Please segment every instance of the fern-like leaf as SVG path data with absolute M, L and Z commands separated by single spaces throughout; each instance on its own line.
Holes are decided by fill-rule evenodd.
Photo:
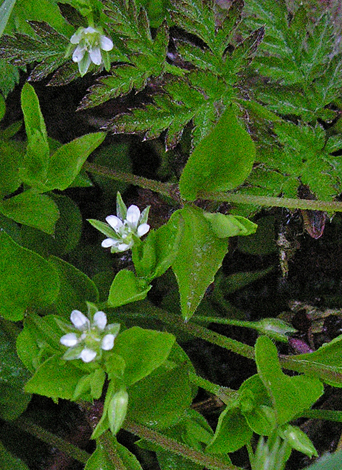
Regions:
M 66 62 L 65 52 L 70 40 L 46 23 L 31 21 L 30 24 L 37 36 L 36 39 L 24 34 L 17 34 L 15 37 L 6 35 L 0 38 L 0 57 L 17 66 L 22 67 L 34 62 L 41 62 L 33 71 L 30 77 L 31 80 L 39 80 L 45 77 L 61 65 Z

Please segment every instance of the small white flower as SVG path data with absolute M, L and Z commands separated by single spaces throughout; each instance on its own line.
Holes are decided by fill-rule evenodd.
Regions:
M 63 358 L 67 360 L 80 359 L 86 363 L 91 362 L 102 355 L 102 350 L 106 351 L 111 350 L 114 346 L 114 341 L 120 329 L 120 324 L 113 324 L 107 325 L 107 315 L 102 311 L 98 311 L 94 314 L 92 322 L 81 312 L 77 310 L 73 310 L 70 317 L 73 327 L 60 324 L 65 331 L 72 330 L 74 331 L 66 334 L 60 338 L 60 343 L 69 348 L 64 355 Z
M 72 51 L 72 60 L 78 64 L 80 74 L 83 76 L 86 74 L 91 63 L 93 63 L 98 66 L 103 64 L 108 71 L 110 67 L 110 61 L 108 52 L 113 49 L 113 43 L 111 39 L 103 34 L 102 28 L 94 28 L 90 26 L 86 28 L 80 27 L 70 39 L 71 46 L 68 47 L 66 54 L 67 57 Z M 72 47 L 76 45 L 76 48 Z
M 114 253 L 123 252 L 131 249 L 135 241 L 143 236 L 149 231 L 150 227 L 147 223 L 149 208 L 148 206 L 142 213 L 136 205 L 132 205 L 127 209 L 122 199 L 120 193 L 117 194 L 117 215 L 110 215 L 106 217 L 107 224 L 98 221 L 90 220 L 91 223 L 103 233 L 108 236 L 101 244 L 103 248 L 111 248 L 111 252 Z

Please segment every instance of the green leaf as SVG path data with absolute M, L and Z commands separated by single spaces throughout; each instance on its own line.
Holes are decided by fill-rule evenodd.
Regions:
M 302 376 L 289 377 L 283 374 L 280 366 L 276 347 L 268 337 L 264 336 L 260 336 L 257 341 L 255 348 L 256 360 L 258 372 L 271 398 L 276 414 L 278 424 L 281 425 L 291 421 L 294 417 L 313 405 L 323 393 L 324 389 L 323 385 L 319 379 L 301 375 Z
M 164 225 L 156 231 L 151 231 L 146 239 L 141 244 L 132 246 L 132 259 L 138 276 L 146 278 L 147 282 L 151 282 L 155 278 L 160 276 L 171 266 L 177 255 L 179 246 L 183 233 L 184 224 L 180 214 L 173 217 Z
M 9 36 L 5 35 L 0 38 L 0 57 L 11 63 L 15 66 L 22 67 L 35 62 L 39 62 L 33 70 L 29 78 L 32 80 L 41 80 L 53 72 L 68 60 L 64 56 L 69 43 L 69 38 L 54 29 L 51 20 L 47 23 L 31 21 L 27 22 L 27 10 L 24 14 L 24 21 L 20 24 L 26 29 L 25 33 L 22 31 L 14 36 Z M 42 13 L 47 8 L 40 3 L 37 7 L 39 10 L 39 21 L 42 21 Z M 67 36 L 73 34 L 73 28 L 66 23 L 68 32 Z M 46 4 L 52 5 L 48 0 L 42 0 Z M 29 0 L 32 6 L 34 3 Z M 73 63 L 76 69 L 77 71 L 77 66 Z M 34 33 L 36 37 L 32 37 Z
M 307 470 L 340 470 L 342 462 L 342 451 L 338 451 L 332 454 L 327 453 L 312 465 L 308 467 L 307 466 Z
M 330 342 L 323 345 L 318 350 L 308 354 L 302 354 L 292 357 L 285 358 L 291 365 L 291 369 L 306 373 L 318 377 L 326 383 L 336 387 L 342 388 L 342 338 L 339 336 Z
M 84 163 L 88 157 L 103 141 L 106 135 L 103 131 L 98 133 L 86 134 L 60 147 L 51 157 L 46 182 L 45 181 L 46 186 L 49 190 L 56 189 L 63 190 L 69 187 L 79 173 Z
M 248 425 L 238 406 L 228 406 L 220 415 L 213 439 L 206 448 L 206 451 L 212 453 L 222 453 L 233 452 L 239 449 L 249 442 L 252 437 L 253 432 Z
M 3 420 L 13 420 L 19 417 L 25 410 L 31 399 L 31 395 L 23 393 L 23 387 L 30 375 L 24 367 L 17 355 L 15 346 L 7 335 L 0 330 L 0 359 L 1 363 L 0 378 L 0 415 Z
M 177 257 L 171 266 L 176 278 L 179 286 L 182 315 L 185 320 L 189 320 L 202 299 L 208 286 L 212 283 L 215 275 L 222 263 L 222 261 L 228 249 L 227 240 L 218 238 L 212 231 L 208 222 L 200 209 L 187 205 L 181 210 L 173 214 L 172 218 L 181 216 L 184 221 L 184 232 L 183 237 L 180 243 Z
M 58 208 L 54 201 L 47 195 L 38 194 L 32 190 L 27 190 L 0 203 L 0 211 L 1 213 L 19 223 L 27 225 L 31 227 L 36 228 L 44 232 L 52 235 L 54 233 L 55 225 L 60 216 Z
M 129 303 L 138 301 L 146 298 L 147 294 L 152 286 L 149 285 L 143 280 L 138 279 L 133 272 L 128 270 L 121 270 L 116 276 L 110 288 L 108 299 L 108 305 L 112 307 L 117 307 Z
M 84 376 L 84 371 L 81 370 L 73 365 L 71 361 L 65 361 L 57 356 L 52 356 L 39 367 L 34 375 L 27 383 L 24 390 L 29 393 L 33 393 L 53 398 L 58 398 L 71 400 L 78 382 Z
M 183 417 L 185 412 L 190 406 L 192 400 L 187 367 L 178 366 L 168 370 L 162 367 L 158 370 L 128 389 L 129 395 L 129 400 L 128 418 L 155 429 L 163 429 L 176 424 Z
M 0 441 L 0 468 L 3 470 L 14 470 L 12 469 L 21 470 L 29 470 L 29 469 L 25 463 L 17 457 L 13 455 L 8 451 L 6 449 Z
M 6 98 L 11 91 L 13 91 L 14 87 L 19 83 L 19 69 L 5 60 L 0 57 L 0 89 L 5 98 Z
M 49 263 L 37 254 L 16 244 L 4 231 L 0 231 L 0 283 L 2 287 L 0 294 L 0 313 L 3 317 L 12 321 L 17 321 L 23 319 L 26 309 L 40 308 L 49 305 L 54 301 L 59 291 L 59 282 L 57 273 Z
M 16 191 L 19 187 L 21 183 L 19 176 L 19 167 L 23 158 L 16 145 L 11 142 L 7 142 L 0 140 L 0 169 L 1 177 L 0 196 L 1 198 Z
M 0 7 L 0 35 L 1 37 L 5 29 L 10 16 L 14 6 L 16 2 L 16 0 L 4 0 L 1 6 Z
M 60 217 L 56 223 L 54 235 L 49 235 L 31 227 L 25 226 L 21 226 L 21 233 L 24 246 L 37 252 L 41 255 L 45 257 L 51 254 L 58 256 L 64 255 L 74 249 L 80 239 L 82 226 L 82 220 L 80 212 L 77 205 L 68 196 L 57 195 L 52 193 L 50 197 L 54 200 L 58 208 Z
M 61 288 L 59 294 L 55 300 L 53 305 L 59 315 L 69 318 L 72 310 L 77 309 L 81 310 L 85 308 L 85 302 L 87 301 L 96 303 L 98 300 L 98 291 L 93 281 L 82 272 L 72 265 L 61 259 L 51 255 L 48 261 L 50 264 L 58 273 Z
M 119 335 L 115 341 L 114 349 L 114 353 L 122 357 L 126 363 L 126 367 L 124 373 L 124 380 L 126 385 L 131 385 L 149 375 L 154 370 L 160 366 L 167 358 L 175 341 L 175 337 L 168 333 L 161 332 L 150 330 L 145 330 L 138 327 L 132 327 Z
M 250 136 L 239 124 L 233 112 L 231 107 L 227 107 L 213 131 L 200 142 L 190 157 L 183 171 L 180 181 L 179 186 L 182 197 L 187 200 L 195 200 L 200 191 L 227 191 L 232 189 L 243 183 L 246 178 L 251 171 L 255 156 L 255 146 Z
M 27 369 L 32 373 L 47 359 L 53 355 L 61 352 L 61 347 L 60 340 L 62 333 L 54 315 L 48 315 L 44 317 L 32 313 L 24 318 L 24 327 L 18 336 L 16 344 L 17 348 L 17 354 Z
M 49 153 L 50 153 L 45 122 L 40 107 L 38 98 L 33 87 L 26 82 L 21 93 L 21 104 L 24 117 L 25 126 L 28 142 L 26 155 L 20 172 L 23 180 L 32 186 L 39 186 L 46 179 L 49 162 Z
M 108 452 L 108 446 L 103 444 L 101 440 L 99 440 L 95 451 L 89 459 L 85 467 L 85 470 L 113 470 L 113 462 Z M 111 435 L 107 437 L 111 440 L 111 445 L 115 448 L 115 452 L 117 453 L 125 467 L 130 470 L 143 470 L 135 456 L 125 447 L 123 445 L 119 444 L 115 437 Z

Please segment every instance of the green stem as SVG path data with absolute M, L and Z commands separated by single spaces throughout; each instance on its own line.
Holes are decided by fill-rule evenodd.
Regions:
M 195 315 L 192 319 L 195 321 L 205 322 L 210 323 L 222 324 L 241 327 L 245 327 L 257 330 L 261 329 L 260 328 L 260 324 L 257 322 L 245 321 L 241 320 L 229 319 L 214 317 L 208 317 L 199 315 Z
M 213 383 L 193 373 L 189 372 L 189 378 L 191 382 L 207 391 L 216 396 L 224 403 L 227 404 L 229 403 L 239 396 L 239 393 L 235 390 L 231 389 L 227 387 L 223 387 Z
M 300 416 L 302 418 L 316 419 L 333 421 L 338 422 L 342 422 L 342 412 L 340 411 L 329 410 L 311 409 L 313 410 L 307 410 L 301 413 Z
M 291 209 L 313 210 L 317 211 L 336 212 L 342 212 L 342 202 L 330 201 L 322 201 L 303 199 L 261 196 L 220 192 L 207 192 L 203 191 L 199 193 L 198 197 L 202 199 L 244 204 L 268 207 L 283 207 Z M 177 184 L 164 183 L 134 175 L 114 170 L 87 162 L 82 167 L 87 171 L 112 179 L 141 187 L 158 193 L 171 198 L 178 203 L 182 202 Z
M 227 349 L 244 357 L 254 360 L 255 355 L 254 348 L 245 344 L 219 334 L 194 323 L 185 323 L 181 317 L 170 313 L 156 307 L 150 304 L 149 307 L 150 313 L 163 322 L 172 325 L 177 328 L 198 338 L 203 339 L 211 343 Z
M 36 437 L 52 447 L 56 447 L 62 452 L 66 454 L 70 457 L 84 464 L 87 462 L 90 457 L 89 453 L 66 441 L 46 430 L 40 426 L 21 416 L 21 417 L 10 423 L 21 430 L 26 432 Z
M 122 461 L 118 453 L 115 443 L 115 441 L 113 441 L 113 435 L 108 431 L 107 431 L 101 435 L 98 440 L 101 445 L 103 446 L 106 451 L 109 458 L 109 459 L 113 465 L 113 469 L 118 470 L 127 470 L 127 468 L 123 462 Z
M 158 193 L 171 198 L 180 203 L 180 198 L 177 184 L 163 183 L 157 181 L 142 177 L 114 170 L 98 165 L 91 163 L 87 162 L 82 166 L 85 170 L 95 174 L 107 177 L 114 180 L 123 182 L 144 188 Z
M 201 192 L 198 196 L 204 199 L 227 202 L 256 205 L 270 207 L 285 207 L 291 209 L 297 209 L 321 211 L 334 212 L 342 212 L 342 202 L 330 201 L 324 201 L 301 199 L 282 198 L 278 197 L 258 196 L 220 192 L 214 193 Z
M 165 450 L 172 452 L 212 470 L 241 470 L 241 468 L 235 466 L 221 461 L 219 458 L 200 452 L 190 447 L 160 433 L 139 424 L 128 419 L 126 419 L 124 425 L 124 429 L 152 443 L 157 444 Z

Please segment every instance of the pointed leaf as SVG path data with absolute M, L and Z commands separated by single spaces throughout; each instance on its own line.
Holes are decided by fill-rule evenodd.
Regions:
M 200 209 L 188 205 L 181 210 L 175 213 L 172 217 L 176 217 L 179 213 L 184 220 L 184 234 L 179 246 L 178 256 L 172 265 L 172 269 L 176 277 L 179 286 L 182 315 L 185 320 L 189 320 L 195 311 L 203 297 L 208 286 L 213 282 L 215 274 L 221 265 L 228 248 L 227 240 L 217 237 L 212 231 L 208 222 Z
M 260 336 L 257 341 L 255 350 L 258 372 L 270 396 L 276 412 L 277 420 L 278 424 L 281 425 L 291 421 L 294 417 L 313 405 L 324 392 L 324 387 L 320 380 L 316 378 L 301 375 L 293 377 L 289 377 L 283 373 L 280 366 L 276 347 L 268 337 L 264 336 Z
M 50 190 L 55 189 L 63 190 L 69 187 L 81 170 L 84 163 L 88 157 L 103 141 L 106 135 L 103 131 L 98 133 L 86 134 L 62 146 L 51 156 L 46 185 Z
M 249 134 L 241 127 L 236 118 L 230 105 L 223 114 L 213 131 L 200 142 L 190 157 L 183 171 L 180 181 L 179 186 L 182 197 L 187 200 L 195 200 L 200 191 L 227 191 L 232 189 L 243 183 L 250 172 L 255 158 L 255 146 Z

